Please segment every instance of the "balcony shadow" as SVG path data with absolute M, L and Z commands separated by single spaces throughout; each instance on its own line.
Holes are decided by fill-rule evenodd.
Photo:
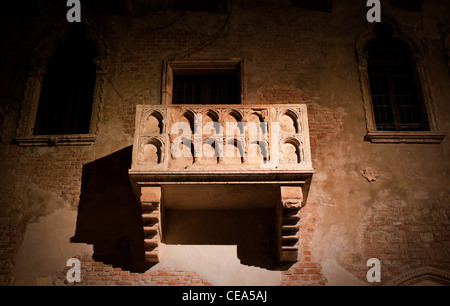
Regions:
M 132 152 L 132 145 L 83 166 L 81 192 L 75 232 L 74 236 L 70 239 L 71 243 L 81 243 L 92 244 L 94 250 L 93 257 L 94 261 L 102 262 L 127 271 L 142 273 L 151 268 L 154 264 L 145 261 L 144 237 L 141 207 L 134 194 L 127 171 L 131 168 Z M 279 263 L 277 249 L 277 227 L 272 209 L 239 211 L 231 210 L 207 211 L 166 210 L 163 226 L 165 234 L 163 242 L 167 244 L 224 245 L 237 245 L 238 257 L 242 264 L 273 270 L 288 270 L 292 263 Z
M 128 170 L 131 166 L 132 146 L 130 146 L 104 157 L 83 166 L 81 191 L 75 235 L 69 240 L 73 243 L 83 243 L 92 244 L 94 249 L 93 259 L 131 272 L 144 272 L 152 266 L 145 261 L 145 254 L 143 241 L 144 237 L 140 206 L 134 195 L 128 175 Z

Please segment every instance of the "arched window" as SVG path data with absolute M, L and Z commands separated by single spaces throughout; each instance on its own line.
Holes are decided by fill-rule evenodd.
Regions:
M 420 85 L 417 81 L 416 73 L 413 59 L 411 53 L 406 46 L 392 38 L 392 29 L 386 24 L 378 24 L 375 29 L 376 39 L 365 46 L 365 50 L 368 54 L 367 63 L 368 64 L 367 71 L 369 79 L 373 111 L 375 119 L 376 127 L 378 131 L 422 131 L 429 130 L 427 119 L 423 107 L 422 94 L 420 89 Z
M 43 79 L 41 91 L 34 129 L 34 135 L 88 134 L 90 130 L 90 125 L 96 78 L 96 66 L 93 59 L 99 54 L 94 43 L 86 38 L 86 31 L 82 25 L 74 25 L 61 50 L 57 52 L 47 61 L 46 74 Z
M 361 34 L 356 44 L 358 67 L 367 126 L 366 140 L 375 143 L 441 143 L 446 134 L 439 131 L 433 105 L 432 92 L 430 88 L 420 44 L 416 42 L 413 38 L 400 33 L 397 28 L 385 22 L 372 25 L 368 31 Z

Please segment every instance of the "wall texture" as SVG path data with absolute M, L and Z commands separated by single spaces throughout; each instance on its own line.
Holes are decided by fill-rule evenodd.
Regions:
M 257 283 L 264 274 L 269 285 L 372 285 L 366 281 L 367 259 L 378 258 L 381 262 L 382 284 L 416 269 L 431 267 L 450 274 L 450 184 L 449 177 L 450 85 L 448 36 L 450 29 L 447 0 L 424 1 L 422 12 L 411 12 L 383 4 L 383 17 L 399 26 L 404 33 L 419 45 L 426 71 L 439 130 L 448 134 L 441 144 L 374 144 L 364 140 L 367 130 L 355 48 L 358 37 L 368 29 L 365 1 L 334 1 L 332 13 L 292 7 L 290 1 L 230 0 L 230 9 L 223 13 L 215 13 L 174 9 L 160 1 L 149 1 L 150 6 L 134 8 L 133 14 L 105 14 L 83 13 L 83 21 L 105 59 L 105 75 L 96 141 L 91 146 L 52 146 L 22 147 L 15 142 L 25 91 L 27 74 L 34 58 L 53 41 L 59 41 L 69 25 L 65 19 L 66 10 L 57 5 L 40 3 L 39 14 L 23 15 L 18 13 L 1 19 L 0 132 L 0 285 L 65 285 L 66 260 L 74 256 L 82 261 L 82 285 L 195 285 L 246 284 Z M 244 265 L 233 249 L 223 253 L 225 264 L 219 267 L 216 261 L 210 260 L 193 264 L 181 253 L 190 251 L 168 246 L 166 256 L 158 265 L 151 267 L 143 260 L 142 229 L 139 225 L 139 207 L 131 189 L 126 170 L 130 169 L 136 104 L 161 104 L 161 85 L 162 62 L 170 58 L 194 59 L 241 58 L 244 64 L 245 104 L 303 103 L 308 109 L 314 174 L 307 204 L 301 211 L 300 250 L 298 263 L 276 270 Z M 369 166 L 378 172 L 377 181 L 369 182 L 359 173 Z M 223 246 L 205 246 L 197 251 L 217 254 Z M 240 269 L 249 273 L 245 279 L 237 273 Z

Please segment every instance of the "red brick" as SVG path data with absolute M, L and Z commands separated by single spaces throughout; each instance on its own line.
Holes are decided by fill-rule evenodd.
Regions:
M 116 285 L 120 285 L 131 286 L 132 284 L 131 282 L 123 281 L 118 281 L 117 280 Z
M 306 269 L 306 271 L 304 272 L 311 274 L 318 274 L 322 271 L 319 269 Z

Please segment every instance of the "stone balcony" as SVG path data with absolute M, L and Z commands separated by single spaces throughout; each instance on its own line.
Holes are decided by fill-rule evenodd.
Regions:
M 149 250 L 146 254 L 149 261 L 158 261 L 162 254 L 161 243 L 164 239 L 161 223 L 163 219 L 164 209 L 196 209 L 203 210 L 256 209 L 264 207 L 273 207 L 280 224 L 279 228 L 280 260 L 285 261 L 296 261 L 298 252 L 298 210 L 304 205 L 313 173 L 309 141 L 309 135 L 306 105 L 288 104 L 284 105 L 138 105 L 136 112 L 136 128 L 133 148 L 132 165 L 129 173 L 133 188 L 142 205 L 144 228 L 144 232 L 149 234 L 146 244 Z

